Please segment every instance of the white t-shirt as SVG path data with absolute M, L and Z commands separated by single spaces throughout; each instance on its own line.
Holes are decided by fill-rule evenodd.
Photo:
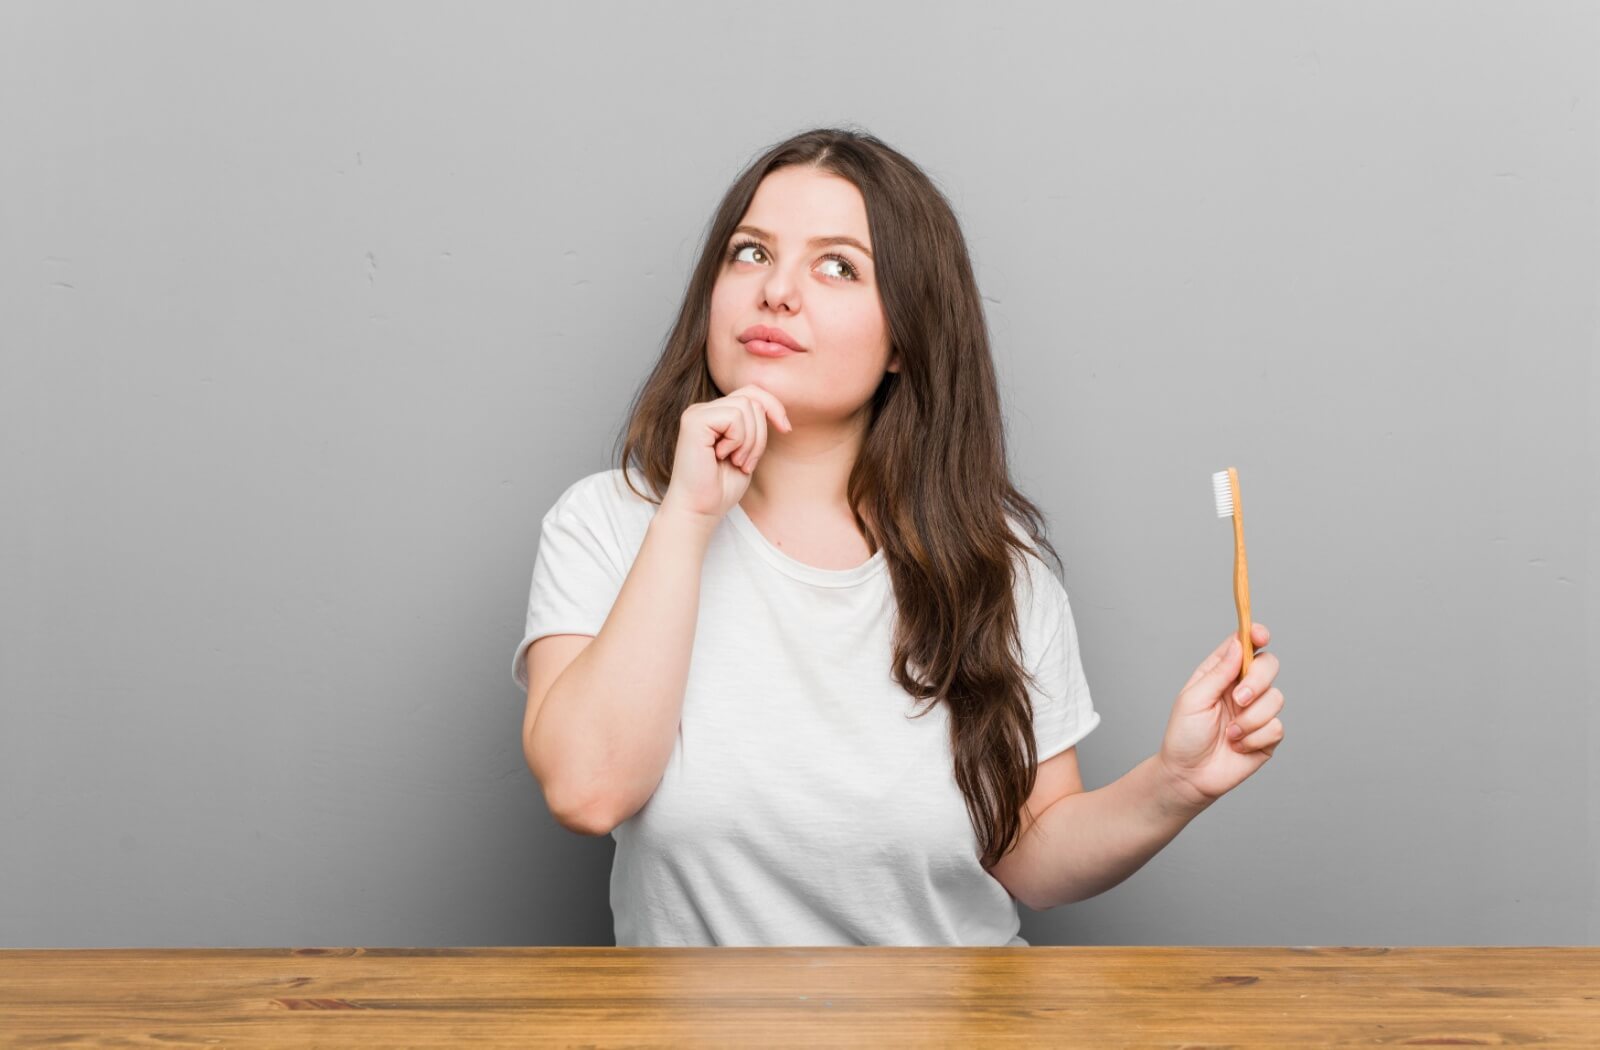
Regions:
M 798 562 L 772 544 L 736 503 L 718 525 L 705 552 L 698 617 L 677 739 L 662 779 L 644 807 L 612 831 L 616 846 L 609 891 L 617 946 L 1024 945 L 1016 901 L 980 864 L 980 847 L 955 777 L 944 703 L 913 719 L 919 703 L 890 677 L 891 632 L 896 612 L 884 553 L 843 571 Z M 524 638 L 514 653 L 513 677 L 526 694 L 525 652 L 532 641 L 552 633 L 598 635 L 658 508 L 629 491 L 618 468 L 587 475 L 568 487 L 544 517 L 532 578 Z M 1018 574 L 1018 612 L 1025 666 L 1039 679 L 1030 689 L 1039 762 L 1073 746 L 1099 724 L 1079 658 L 1075 625 L 1064 588 L 1039 557 L 1028 555 L 1029 575 Z M 635 486 L 650 491 L 637 471 Z

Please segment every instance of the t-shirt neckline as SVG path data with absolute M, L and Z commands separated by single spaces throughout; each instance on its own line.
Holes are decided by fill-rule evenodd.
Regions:
M 887 560 L 881 547 L 862 563 L 850 568 L 839 570 L 822 568 L 798 561 L 770 542 L 750 518 L 739 503 L 735 502 L 726 515 L 738 533 L 773 567 L 791 577 L 814 585 L 836 587 L 850 586 L 864 581 L 885 569 Z

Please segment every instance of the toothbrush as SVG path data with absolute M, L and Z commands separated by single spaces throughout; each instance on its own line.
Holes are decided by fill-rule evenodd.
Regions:
M 1218 518 L 1231 517 L 1233 521 L 1235 553 L 1234 562 L 1234 596 L 1239 622 L 1240 645 L 1242 654 L 1241 680 L 1250 668 L 1253 655 L 1252 633 L 1245 545 L 1243 531 L 1238 476 L 1235 468 L 1230 467 L 1212 475 L 1216 509 Z

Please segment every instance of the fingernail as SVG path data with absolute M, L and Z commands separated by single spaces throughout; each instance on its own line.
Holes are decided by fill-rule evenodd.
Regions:
M 1237 740 L 1242 734 L 1242 727 L 1237 724 L 1234 724 L 1229 728 L 1228 733 L 1229 738 Z
M 1244 703 L 1248 701 L 1251 695 L 1251 691 L 1249 687 L 1245 686 L 1240 686 L 1235 690 L 1234 695 L 1235 700 Z

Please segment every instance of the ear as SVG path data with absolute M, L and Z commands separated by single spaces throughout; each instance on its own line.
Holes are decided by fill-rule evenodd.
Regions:
M 900 369 L 900 359 L 898 351 L 893 351 L 887 366 L 887 371 L 892 372 L 898 372 Z

